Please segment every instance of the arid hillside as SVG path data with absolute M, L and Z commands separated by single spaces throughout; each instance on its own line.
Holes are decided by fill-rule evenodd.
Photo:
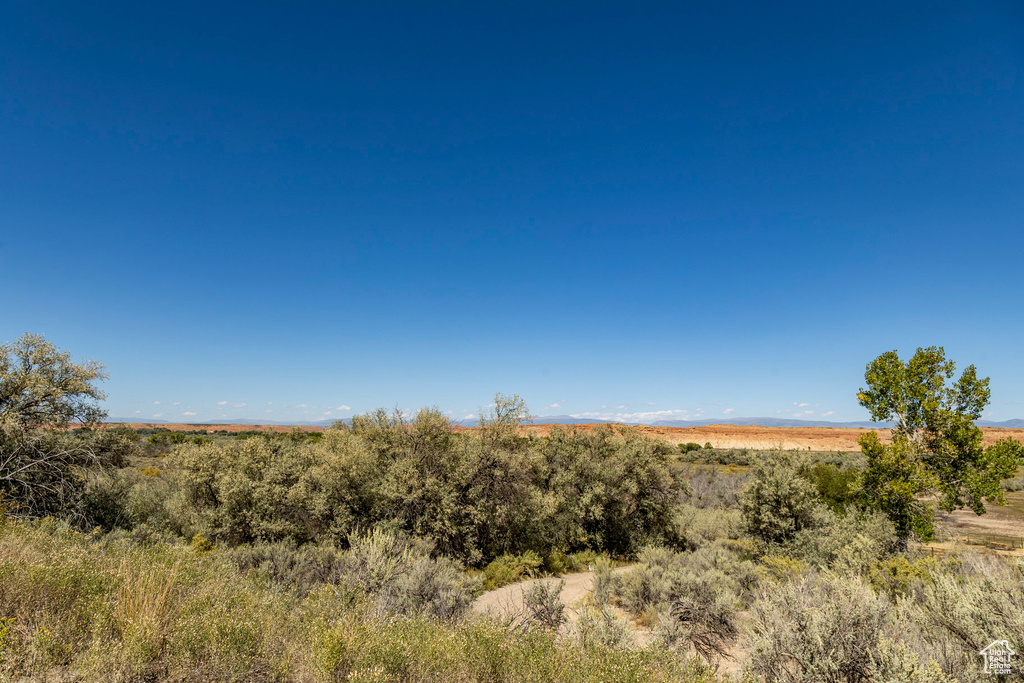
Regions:
M 682 428 L 639 425 L 635 428 L 647 435 L 665 440 L 674 444 L 692 442 L 701 444 L 710 443 L 716 448 L 735 448 L 768 449 L 776 447 L 817 451 L 858 451 L 857 438 L 871 430 L 854 428 L 796 427 L 775 427 L 716 425 Z M 137 429 L 163 428 L 173 431 L 199 431 L 235 433 L 249 431 L 263 431 L 286 432 L 295 428 L 287 426 L 245 425 L 236 424 L 216 425 L 130 423 L 130 427 Z M 1010 437 L 1024 442 L 1024 429 L 982 428 L 986 445 Z M 557 425 L 524 425 L 522 433 L 545 436 Z M 575 428 L 590 429 L 602 427 L 604 423 L 581 425 Z M 308 432 L 321 431 L 320 427 L 302 426 L 300 430 Z M 883 442 L 889 439 L 889 430 L 880 430 Z M 476 428 L 455 427 L 457 431 L 472 431 Z
M 674 443 L 692 442 L 701 444 L 710 443 L 716 448 L 738 448 L 767 449 L 776 447 L 817 451 L 859 451 L 857 440 L 862 434 L 872 430 L 855 428 L 791 427 L 773 427 L 722 425 L 711 425 L 691 428 L 637 426 L 642 433 Z M 1024 429 L 983 428 L 986 445 L 1007 437 L 1024 441 Z M 540 435 L 548 434 L 554 425 L 535 425 L 523 427 L 525 432 Z M 882 441 L 889 441 L 889 430 L 880 430 Z M 592 429 L 602 425 L 581 425 L 585 429 Z

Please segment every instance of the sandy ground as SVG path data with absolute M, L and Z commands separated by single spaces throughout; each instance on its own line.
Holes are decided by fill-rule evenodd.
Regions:
M 554 583 L 565 581 L 559 597 L 567 608 L 566 613 L 567 621 L 562 631 L 569 632 L 579 617 L 579 612 L 585 605 L 594 588 L 593 582 L 594 576 L 592 572 L 581 572 L 554 577 L 535 579 L 509 585 L 484 593 L 475 600 L 472 606 L 473 611 L 496 618 L 504 622 L 509 622 L 526 613 L 524 596 L 531 586 L 545 582 Z M 634 638 L 636 644 L 643 646 L 652 641 L 653 635 L 650 630 L 636 627 L 625 612 L 613 606 L 608 606 L 610 610 L 618 616 L 627 620 L 635 631 Z M 615 568 L 612 573 L 619 574 L 630 571 L 633 565 Z
M 987 541 L 993 541 L 1010 547 L 1013 554 L 1022 555 L 1024 546 L 1024 491 L 1006 494 L 1007 506 L 988 504 L 986 513 L 980 516 L 969 510 L 956 510 L 951 513 L 937 512 L 936 519 L 939 528 L 948 540 L 941 544 L 928 544 L 929 547 L 941 548 L 952 543 L 963 543 L 970 540 L 972 544 Z
M 540 582 L 565 581 L 560 597 L 567 608 L 567 622 L 561 631 L 568 634 L 578 619 L 579 611 L 586 603 L 593 590 L 593 572 L 582 572 L 555 577 L 531 580 L 507 586 L 484 593 L 473 602 L 472 609 L 477 613 L 493 617 L 509 623 L 525 612 L 524 595 L 531 586 Z M 719 661 L 719 673 L 738 677 L 743 663 L 749 654 L 749 645 L 745 628 L 740 628 L 741 636 L 731 649 L 730 656 Z M 653 631 L 637 624 L 625 611 L 613 606 L 607 606 L 613 613 L 627 622 L 633 631 L 634 645 L 644 647 L 654 642 L 655 636 Z M 741 626 L 749 620 L 749 614 L 745 610 L 737 616 Z M 616 574 L 630 571 L 635 565 L 615 568 Z
M 593 590 L 593 572 L 582 572 L 555 577 L 530 580 L 506 586 L 484 593 L 473 602 L 472 609 L 480 614 L 489 614 L 500 619 L 505 619 L 522 613 L 524 609 L 524 593 L 536 583 L 565 581 L 561 594 L 562 601 L 568 608 L 583 601 Z
M 727 425 L 712 425 L 700 427 L 663 427 L 641 426 L 636 427 L 642 434 L 662 439 L 674 444 L 692 442 L 702 444 L 710 442 L 714 448 L 739 448 L 762 449 L 777 448 L 822 451 L 860 451 L 857 438 L 872 430 L 853 428 L 804 427 L 770 427 Z M 982 428 L 986 445 L 1007 437 L 1024 441 L 1024 429 Z M 525 433 L 543 436 L 550 433 L 554 425 L 533 425 L 522 427 Z M 879 434 L 883 442 L 890 441 L 889 430 L 880 430 Z M 581 429 L 593 429 L 603 425 L 581 425 Z

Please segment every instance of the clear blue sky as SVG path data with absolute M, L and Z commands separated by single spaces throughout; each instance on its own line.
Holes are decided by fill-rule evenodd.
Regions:
M 519 393 L 536 414 L 569 414 L 637 420 L 755 416 L 868 419 L 854 399 L 868 361 L 883 351 L 942 344 L 950 357 L 992 377 L 991 419 L 1024 418 L 1024 6 L 1019 2 L 888 2 L 517 3 L 104 3 L 13 1 L 0 4 L 0 342 L 36 331 L 80 358 L 101 359 L 110 373 L 106 406 L 112 415 L 192 421 L 244 417 L 287 421 L 345 417 L 381 406 L 413 409 L 436 404 L 459 420 L 489 403 L 495 392 Z

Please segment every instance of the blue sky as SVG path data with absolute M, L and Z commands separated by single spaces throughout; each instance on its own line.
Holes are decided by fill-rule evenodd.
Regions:
M 866 363 L 883 351 L 942 344 L 950 357 L 993 378 L 989 419 L 1024 418 L 1024 274 L 1024 8 L 1018 2 L 706 3 L 407 3 L 14 3 L 0 5 L 0 342 L 36 331 L 77 357 L 101 359 L 109 370 L 107 410 L 114 415 L 192 421 L 243 417 L 290 421 L 344 417 L 383 406 L 412 410 L 436 404 L 457 419 L 476 414 L 497 392 L 521 394 L 535 414 L 568 414 L 639 421 L 750 416 L 867 420 L 855 397 Z

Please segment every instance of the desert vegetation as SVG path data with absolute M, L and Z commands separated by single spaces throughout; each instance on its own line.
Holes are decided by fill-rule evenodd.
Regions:
M 940 349 L 922 349 L 907 365 L 887 354 L 869 365 L 861 401 L 877 415 L 900 416 L 892 444 L 866 437 L 861 454 L 718 450 L 699 444 L 670 445 L 626 427 L 558 428 L 542 438 L 519 430 L 529 411 L 518 397 L 499 396 L 477 430 L 457 431 L 437 408 L 425 408 L 408 420 L 399 412 L 376 411 L 318 433 L 185 434 L 69 424 L 80 415 L 96 418 L 102 366 L 77 363 L 38 336 L 3 346 L 0 387 L 0 678 L 18 680 L 714 681 L 737 676 L 752 681 L 978 681 L 986 679 L 978 652 L 994 639 L 1016 639 L 1024 630 L 1024 566 L 1019 558 L 954 551 L 935 556 L 921 544 L 941 533 L 934 510 L 967 507 L 979 513 L 1016 486 L 1022 446 L 1009 440 L 984 449 L 972 421 L 988 399 L 987 384 L 970 369 L 956 383 Z M 470 609 L 481 592 L 544 576 L 529 586 L 516 619 L 487 618 Z M 593 591 L 580 604 L 563 603 L 558 576 L 593 571 Z

